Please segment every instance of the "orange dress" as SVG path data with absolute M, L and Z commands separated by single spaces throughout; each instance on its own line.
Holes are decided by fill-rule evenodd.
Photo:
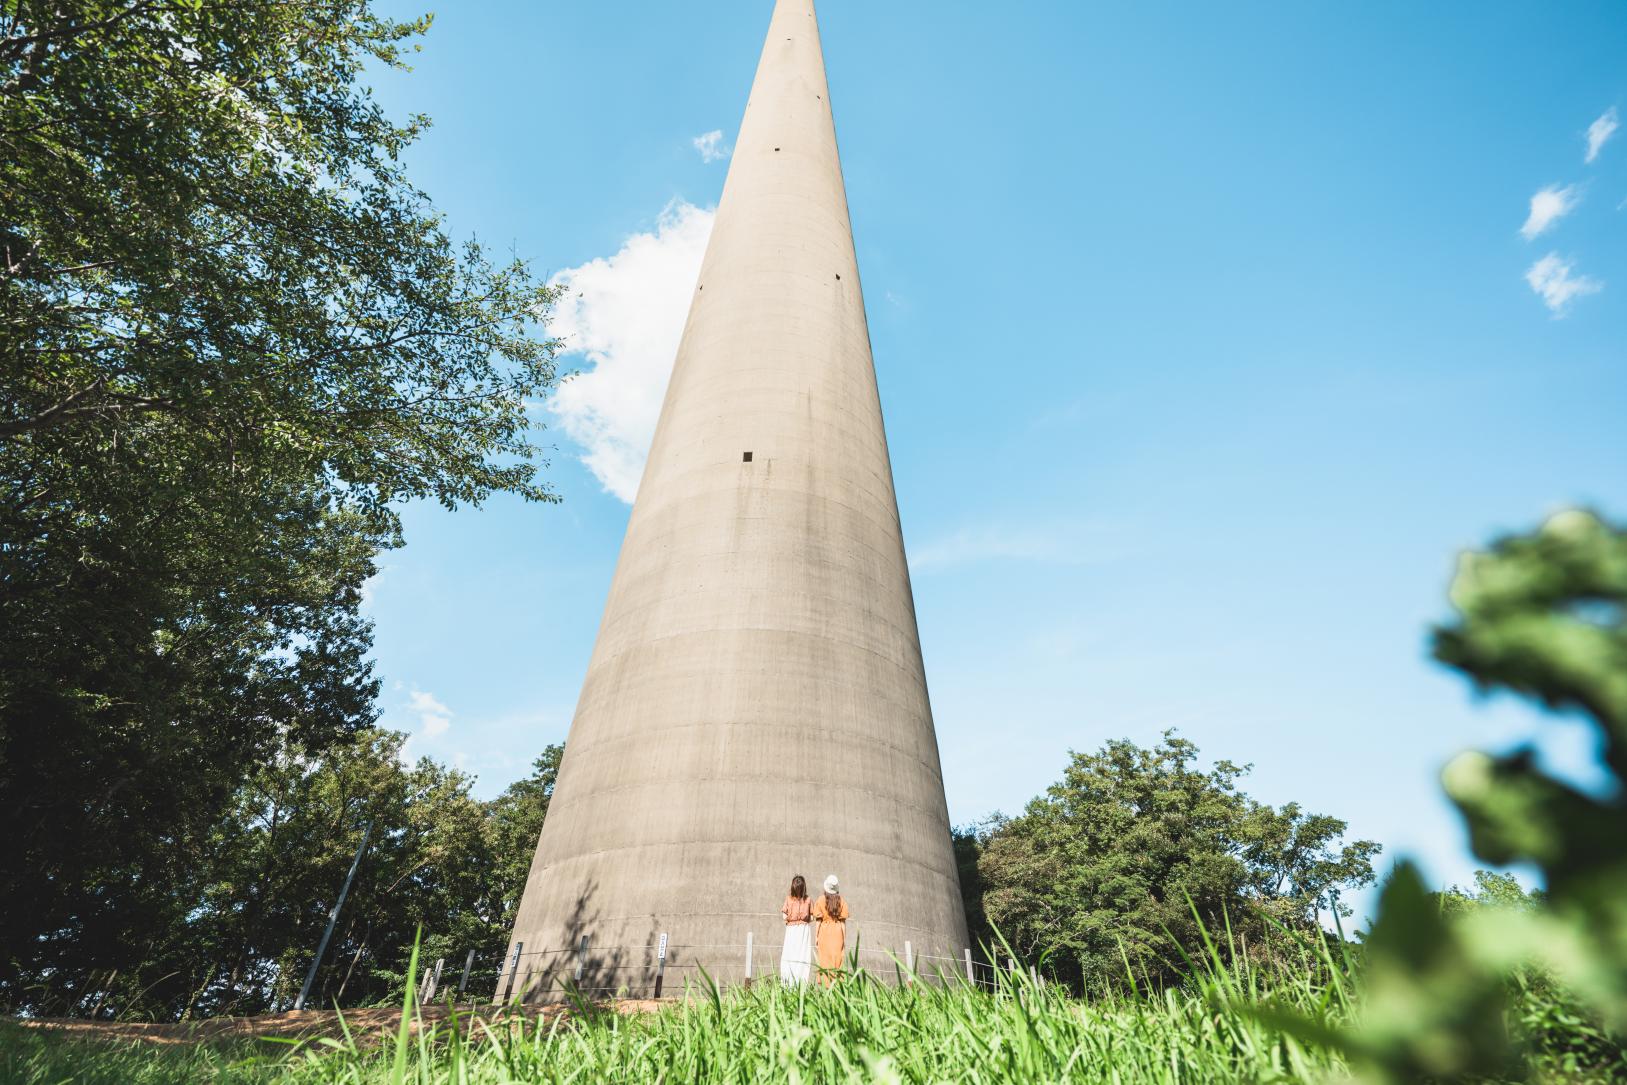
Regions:
M 814 899 L 811 913 L 816 925 L 816 951 L 821 983 L 828 986 L 842 966 L 845 949 L 845 923 L 851 914 L 843 898 L 837 895 L 835 911 L 827 909 L 827 897 L 822 894 Z

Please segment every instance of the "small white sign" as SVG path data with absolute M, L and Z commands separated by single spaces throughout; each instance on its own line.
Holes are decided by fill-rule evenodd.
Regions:
M 658 959 L 664 961 L 667 955 L 668 941 L 668 934 L 664 932 L 659 935 L 658 950 Z

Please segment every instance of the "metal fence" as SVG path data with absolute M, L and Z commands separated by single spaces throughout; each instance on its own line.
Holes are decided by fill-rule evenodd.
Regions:
M 472 952 L 465 962 L 455 995 L 460 1000 L 494 991 L 493 1003 L 558 999 L 573 994 L 588 998 L 664 998 L 692 987 L 749 987 L 755 982 L 780 982 L 778 946 L 760 947 L 748 931 L 741 943 L 691 944 L 671 942 L 664 932 L 652 943 L 633 945 L 595 945 L 585 934 L 575 947 L 528 951 L 521 942 L 494 969 L 490 960 L 478 968 Z M 857 946 L 847 952 L 843 970 L 861 972 L 875 980 L 902 985 L 924 983 L 941 986 L 961 984 L 994 991 L 1018 975 L 1041 985 L 1047 981 L 1033 966 L 1020 966 L 1015 959 L 990 959 L 967 948 L 957 957 L 917 953 L 909 940 L 898 949 Z M 452 993 L 442 986 L 444 959 L 427 964 L 419 992 L 420 1001 L 429 1002 Z M 686 956 L 703 950 L 716 970 L 703 972 L 699 963 L 677 963 L 673 958 Z M 718 960 L 732 960 L 732 966 L 716 969 Z

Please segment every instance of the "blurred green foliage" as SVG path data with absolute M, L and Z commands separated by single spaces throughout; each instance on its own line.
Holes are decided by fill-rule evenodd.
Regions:
M 1627 1070 L 1621 1039 L 1627 1020 L 1627 620 L 1627 534 L 1589 512 L 1569 511 L 1554 517 L 1533 534 L 1508 538 L 1462 558 L 1450 595 L 1458 619 L 1435 632 L 1435 655 L 1488 693 L 1511 692 L 1588 721 L 1598 729 L 1608 785 L 1586 790 L 1545 773 L 1529 745 L 1502 756 L 1470 751 L 1454 759 L 1442 773 L 1446 791 L 1466 819 L 1475 855 L 1490 864 L 1526 866 L 1540 872 L 1546 890 L 1528 894 L 1508 875 L 1482 874 L 1477 893 L 1429 894 L 1412 864 L 1400 864 L 1382 894 L 1379 912 L 1361 953 L 1357 1020 L 1338 1029 L 1300 1015 L 1278 1019 L 1306 1036 L 1337 1046 L 1374 1084 L 1526 1078 L 1557 1073 L 1579 1080 L 1620 1080 Z
M 1461 620 L 1436 632 L 1436 657 L 1466 673 L 1484 690 L 1510 690 L 1591 722 L 1599 731 L 1602 764 L 1611 778 L 1608 786 L 1590 793 L 1542 772 L 1530 748 L 1500 757 L 1472 751 L 1454 760 L 1443 773 L 1446 790 L 1466 819 L 1476 855 L 1493 864 L 1532 864 L 1543 873 L 1549 906 L 1532 916 L 1498 915 L 1501 936 L 1518 942 L 1587 1001 L 1613 1028 L 1627 1028 L 1627 533 L 1590 513 L 1572 511 L 1553 517 L 1534 535 L 1507 539 L 1463 559 L 1450 595 Z

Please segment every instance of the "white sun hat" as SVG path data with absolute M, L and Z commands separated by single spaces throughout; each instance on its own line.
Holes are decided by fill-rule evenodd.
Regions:
M 823 886 L 825 893 L 835 894 L 839 892 L 839 885 L 837 877 L 832 873 L 824 881 Z

